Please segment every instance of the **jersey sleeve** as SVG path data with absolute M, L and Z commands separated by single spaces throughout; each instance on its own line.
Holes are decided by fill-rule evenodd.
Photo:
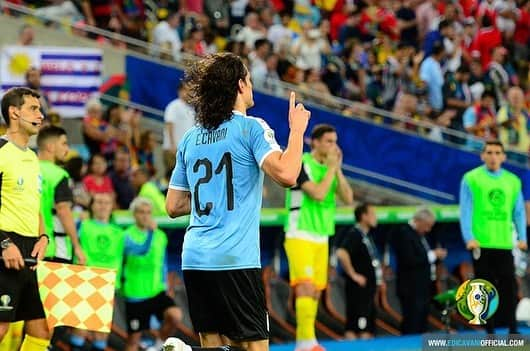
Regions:
M 259 166 L 261 167 L 266 157 L 271 153 L 277 151 L 281 151 L 281 149 L 277 142 L 275 138 L 274 130 L 261 118 L 254 118 L 251 124 L 251 128 L 250 133 L 251 138 L 250 143 L 254 157 Z
M 183 152 L 184 148 L 179 146 L 176 157 L 176 164 L 171 176 L 169 187 L 171 189 L 185 191 L 189 191 L 189 186 L 186 174 L 184 158 Z
M 69 185 L 68 179 L 67 177 L 63 177 L 63 179 L 59 182 L 55 188 L 54 201 L 55 203 L 66 202 L 73 202 L 73 193 Z
M 302 165 L 299 176 L 298 175 L 297 182 L 297 186 L 301 187 L 305 182 L 310 181 L 309 177 L 305 169 L 304 164 L 303 163 Z

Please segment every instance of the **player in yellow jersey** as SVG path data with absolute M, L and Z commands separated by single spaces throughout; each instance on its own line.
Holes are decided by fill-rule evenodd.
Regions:
M 1 101 L 1 111 L 7 126 L 7 133 L 0 138 L 0 245 L 2 257 L 0 264 L 0 343 L 6 333 L 10 322 L 25 320 L 25 337 L 20 351 L 45 351 L 49 343 L 50 335 L 38 289 L 36 271 L 28 266 L 25 260 L 32 259 L 41 260 L 44 256 L 48 239 L 44 232 L 44 227 L 40 212 L 41 182 L 39 162 L 35 153 L 27 147 L 31 135 L 37 134 L 42 123 L 43 116 L 40 110 L 39 94 L 29 88 L 12 88 L 6 92 Z

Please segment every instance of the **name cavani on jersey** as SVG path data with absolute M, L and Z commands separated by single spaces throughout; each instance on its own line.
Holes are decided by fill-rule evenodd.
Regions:
M 212 144 L 225 139 L 227 134 L 227 128 L 223 128 L 218 130 L 208 131 L 204 132 L 197 135 L 196 140 L 196 145 L 205 144 Z

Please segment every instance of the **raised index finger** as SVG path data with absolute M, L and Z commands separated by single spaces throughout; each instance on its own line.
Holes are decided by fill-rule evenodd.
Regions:
M 295 93 L 293 90 L 290 94 L 289 104 L 289 108 L 290 110 L 294 110 L 295 108 Z

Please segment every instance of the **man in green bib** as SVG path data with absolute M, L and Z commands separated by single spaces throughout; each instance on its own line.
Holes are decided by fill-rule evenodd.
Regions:
M 493 284 L 499 292 L 499 308 L 495 316 L 488 320 L 486 326 L 487 333 L 494 333 L 495 325 L 508 325 L 510 333 L 517 333 L 515 314 L 517 300 L 514 261 L 512 250 L 514 246 L 514 224 L 517 235 L 517 247 L 522 250 L 527 250 L 526 225 L 526 218 L 524 202 L 521 187 L 521 180 L 514 174 L 502 168 L 502 163 L 507 159 L 501 141 L 493 140 L 485 143 L 480 157 L 485 164 L 464 174 L 461 184 L 460 195 L 460 223 L 462 235 L 467 249 L 472 251 L 475 274 L 475 278 L 485 279 Z
M 296 334 L 296 351 L 318 351 L 323 349 L 316 340 L 315 331 L 315 324 L 320 294 L 327 284 L 328 258 L 328 238 L 335 233 L 336 194 L 347 205 L 351 205 L 353 201 L 353 192 L 341 170 L 342 155 L 337 143 L 337 134 L 333 125 L 321 124 L 314 127 L 311 134 L 311 152 L 303 154 L 302 161 L 302 168 L 295 186 L 287 190 L 286 206 L 289 212 L 285 227 L 285 240 L 284 245 L 289 263 L 290 283 L 295 292 L 296 318 L 297 325 Z
M 72 263 L 74 254 L 79 264 L 85 264 L 86 259 L 79 243 L 77 232 L 71 208 L 73 203 L 73 194 L 69 184 L 69 174 L 55 163 L 64 161 L 69 149 L 66 131 L 62 128 L 55 126 L 48 126 L 40 129 L 37 139 L 39 160 L 42 179 L 41 211 L 44 221 L 46 234 L 50 237 L 45 256 L 47 260 L 65 263 Z
M 175 304 L 174 300 L 167 294 L 167 276 L 166 257 L 167 237 L 165 233 L 157 228 L 152 216 L 152 204 L 148 198 L 136 197 L 129 206 L 135 218 L 135 224 L 125 230 L 125 247 L 122 290 L 126 303 L 126 312 L 128 332 L 126 351 L 138 350 L 141 332 L 149 329 L 151 315 L 155 315 L 159 321 L 163 322 L 160 332 L 160 337 L 164 340 L 175 332 L 178 323 L 182 317 L 182 312 Z M 159 350 L 163 342 L 159 340 L 157 345 Z

